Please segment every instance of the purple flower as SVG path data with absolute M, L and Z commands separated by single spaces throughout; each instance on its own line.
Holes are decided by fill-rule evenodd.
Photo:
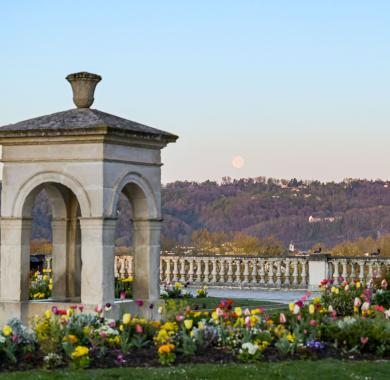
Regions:
M 58 313 L 58 307 L 54 306 L 53 305 L 52 310 L 53 314 L 57 315 Z
M 154 308 L 154 304 L 152 303 L 149 305 L 149 309 L 153 309 Z
M 322 342 L 315 340 L 311 340 L 306 342 L 306 347 L 318 349 L 324 349 L 325 347 L 325 346 Z

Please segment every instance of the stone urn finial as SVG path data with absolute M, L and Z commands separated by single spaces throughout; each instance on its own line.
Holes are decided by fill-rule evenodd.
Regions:
M 94 92 L 97 84 L 101 81 L 102 77 L 98 75 L 86 72 L 78 72 L 80 73 L 69 74 L 66 78 L 70 83 L 72 87 L 73 93 L 73 100 L 75 105 L 79 108 L 89 108 L 93 104 L 94 98 Z

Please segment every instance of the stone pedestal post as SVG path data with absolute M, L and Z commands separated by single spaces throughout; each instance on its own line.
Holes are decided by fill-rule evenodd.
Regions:
M 133 226 L 134 232 L 134 259 L 135 263 L 134 294 L 134 299 L 156 300 L 160 298 L 159 289 L 159 275 L 160 253 L 160 240 L 161 220 L 134 220 Z
M 31 218 L 3 218 L 1 220 L 1 246 L 0 279 L 0 297 L 1 301 L 14 301 L 19 302 L 28 300 L 29 290 L 30 251 L 31 226 L 32 222 Z
M 114 245 L 116 218 L 80 218 L 82 240 L 81 251 L 82 268 L 81 273 L 81 300 L 82 304 L 103 305 L 114 302 Z
M 52 262 L 53 284 L 52 296 L 55 300 L 59 300 L 67 298 L 66 286 L 67 282 L 67 219 L 52 219 L 52 239 L 53 243 L 52 258 Z
M 321 281 L 328 278 L 328 262 L 329 254 L 313 254 L 308 257 L 309 271 L 308 290 L 318 290 L 318 287 Z

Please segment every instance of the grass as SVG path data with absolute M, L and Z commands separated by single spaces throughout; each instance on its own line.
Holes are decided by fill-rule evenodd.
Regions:
M 242 298 L 233 298 L 234 306 L 253 308 L 258 307 L 262 307 L 268 310 L 285 309 L 287 305 L 279 303 L 269 301 L 257 300 Z M 219 297 L 208 297 L 204 298 L 191 298 L 177 299 L 175 300 L 177 303 L 184 302 L 192 308 L 197 306 L 202 310 L 211 310 L 216 308 L 220 302 L 221 298 Z
M 291 361 L 271 363 L 247 364 L 211 364 L 181 365 L 169 368 L 120 368 L 78 371 L 70 370 L 17 372 L 0 374 L 0 380 L 23 380 L 27 379 L 42 380 L 50 380 L 54 378 L 58 380 L 66 379 L 79 380 L 100 379 L 108 380 L 112 379 L 119 380 L 125 379 L 150 380 L 175 380 L 208 379 L 216 380 L 221 379 L 225 380 L 248 379 L 270 379 L 274 380 L 281 379 L 302 379 L 315 375 L 316 380 L 346 379 L 361 380 L 378 380 L 390 378 L 390 361 L 372 361 L 346 362 L 328 359 L 319 361 Z

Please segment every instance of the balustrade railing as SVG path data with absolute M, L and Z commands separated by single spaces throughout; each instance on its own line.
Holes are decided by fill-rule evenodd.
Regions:
M 285 258 L 263 257 L 196 256 L 161 256 L 160 261 L 160 279 L 162 283 L 167 282 L 187 282 L 191 284 L 219 286 L 247 287 L 268 288 L 299 288 L 303 289 L 307 288 L 308 280 L 308 261 L 306 257 L 300 258 L 291 257 Z M 133 256 L 116 256 L 115 272 L 115 276 L 121 278 L 127 277 L 133 275 Z
M 367 282 L 373 279 L 380 277 L 385 268 L 390 268 L 390 258 L 362 257 L 332 257 L 328 259 L 328 279 L 333 279 L 334 283 L 337 284 L 341 281 L 345 280 L 349 281 L 354 280 L 359 280 L 363 282 Z
M 390 258 L 364 257 L 334 257 L 323 255 L 322 261 L 307 256 L 303 257 L 244 257 L 222 256 L 185 256 L 163 255 L 160 259 L 160 279 L 161 283 L 170 282 L 187 282 L 192 285 L 200 285 L 274 289 L 316 289 L 319 281 L 326 277 L 333 280 L 336 285 L 344 280 L 359 280 L 365 283 L 380 276 L 385 268 L 390 269 Z M 115 278 L 127 278 L 134 275 L 134 268 L 135 264 L 133 256 L 115 256 Z

